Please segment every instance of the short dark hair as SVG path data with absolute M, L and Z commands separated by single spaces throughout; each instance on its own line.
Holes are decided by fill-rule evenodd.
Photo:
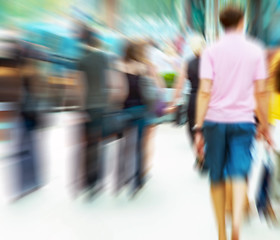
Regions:
M 81 34 L 80 39 L 82 43 L 90 47 L 99 47 L 100 43 L 99 39 L 98 39 L 96 31 L 88 26 L 84 24 L 83 24 L 81 28 Z
M 220 14 L 219 18 L 222 25 L 224 29 L 227 29 L 237 27 L 237 26 L 239 23 L 244 17 L 244 12 L 240 7 L 234 6 L 228 6 L 221 11 Z

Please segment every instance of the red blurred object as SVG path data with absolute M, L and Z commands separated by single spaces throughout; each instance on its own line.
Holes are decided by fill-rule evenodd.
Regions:
M 184 35 L 179 35 L 178 37 L 174 42 L 174 44 L 176 48 L 177 53 L 180 55 L 183 53 L 184 43 L 185 45 L 185 40 L 183 36 Z

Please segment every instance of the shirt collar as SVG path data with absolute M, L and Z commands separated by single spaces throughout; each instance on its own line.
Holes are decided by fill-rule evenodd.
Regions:
M 225 32 L 224 33 L 222 37 L 223 38 L 233 38 L 231 37 L 238 38 L 244 38 L 245 36 L 245 34 L 244 33 L 233 30 L 229 30 Z

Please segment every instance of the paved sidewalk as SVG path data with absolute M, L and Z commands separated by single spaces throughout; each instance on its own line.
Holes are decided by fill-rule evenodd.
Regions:
M 185 133 L 185 128 L 178 128 L 168 124 L 158 126 L 155 141 L 155 152 L 152 176 L 147 185 L 134 199 L 130 199 L 125 191 L 116 197 L 108 193 L 103 194 L 89 203 L 82 197 L 74 201 L 70 199 L 59 189 L 49 186 L 14 203 L 1 208 L 0 223 L 0 239 L 7 240 L 25 239 L 34 240 L 145 240 L 217 240 L 215 224 L 210 199 L 208 180 L 198 175 L 193 169 L 194 158 Z M 269 228 L 265 222 L 261 222 L 258 217 L 252 217 L 250 221 L 245 223 L 241 239 L 248 240 L 280 240 L 280 229 Z

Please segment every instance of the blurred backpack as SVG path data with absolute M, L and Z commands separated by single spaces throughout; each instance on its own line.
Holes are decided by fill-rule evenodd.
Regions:
M 166 108 L 166 104 L 163 100 L 163 98 L 160 90 L 155 84 L 153 79 L 149 77 L 143 75 L 140 79 L 140 87 L 141 95 L 145 104 L 147 105 L 149 111 L 153 113 L 157 116 L 159 117 L 163 115 L 164 113 L 164 109 Z

